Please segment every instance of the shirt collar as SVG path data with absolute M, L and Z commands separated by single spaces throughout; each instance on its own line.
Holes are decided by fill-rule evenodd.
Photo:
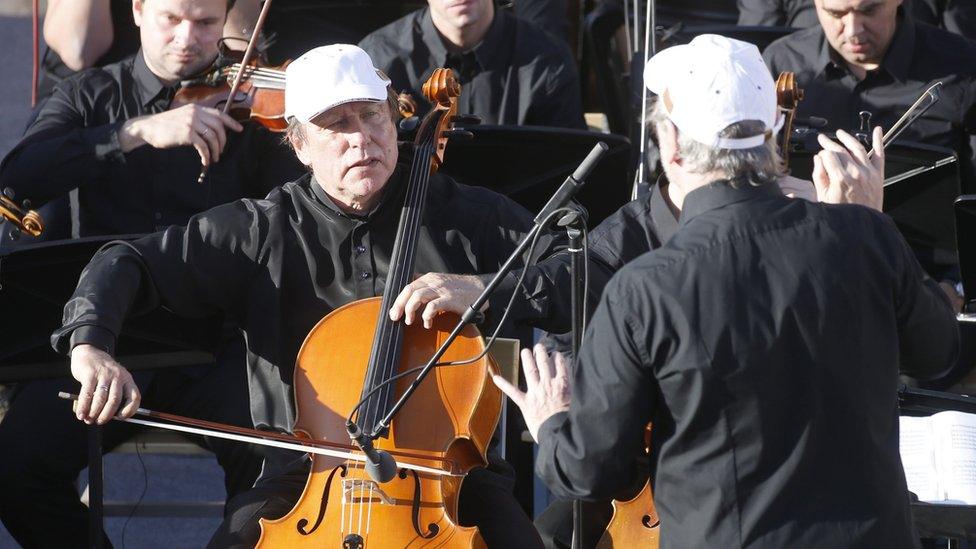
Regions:
M 650 194 L 650 211 L 653 224 L 656 230 L 656 234 L 659 240 L 662 244 L 668 241 L 677 230 L 678 226 L 678 218 L 676 218 L 663 195 L 661 188 L 661 184 L 667 181 L 662 173 L 657 182 L 653 187 Z
M 502 52 L 510 40 L 506 40 L 506 30 L 509 26 L 504 24 L 502 20 L 504 13 L 496 8 L 492 22 L 483 40 L 472 49 L 462 53 L 462 55 L 472 54 L 477 62 L 481 71 L 487 70 Z M 447 65 L 447 58 L 450 53 L 444 44 L 443 39 L 433 23 L 429 8 L 424 8 L 421 18 L 422 39 L 432 56 L 436 66 L 442 67 Z
M 698 188 L 688 193 L 683 202 L 679 222 L 679 228 L 687 225 L 690 220 L 708 211 L 736 203 L 761 197 L 778 196 L 783 196 L 778 186 L 773 183 L 759 185 L 741 184 L 737 187 L 733 187 L 726 181 L 720 180 Z
M 143 107 L 148 107 L 163 93 L 171 94 L 175 90 L 175 86 L 167 86 L 151 71 L 146 63 L 141 47 L 134 59 L 132 72 L 139 98 Z
M 390 201 L 390 197 L 396 194 L 391 190 L 399 187 L 402 171 L 399 162 L 394 171 L 381 191 L 381 197 L 377 204 L 371 211 L 364 215 L 352 214 L 344 210 L 326 193 L 324 189 L 317 181 L 314 175 L 309 175 L 309 183 L 313 195 L 319 203 L 331 211 L 343 217 L 361 221 L 368 221 L 376 214 L 382 210 L 386 203 Z
M 895 33 L 879 68 L 884 70 L 901 83 L 906 80 L 911 63 L 915 45 L 916 27 L 914 19 L 899 6 L 898 11 L 898 21 Z M 820 52 L 817 66 L 826 74 L 842 75 L 850 72 L 845 62 L 838 52 L 834 50 L 827 40 L 822 29 L 819 34 L 820 40 Z

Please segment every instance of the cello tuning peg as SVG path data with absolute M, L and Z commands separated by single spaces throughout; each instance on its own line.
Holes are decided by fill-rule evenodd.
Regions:
M 31 208 L 31 203 L 29 199 L 25 199 L 22 203 L 22 206 L 24 210 L 30 210 Z
M 3 195 L 12 200 L 15 196 L 15 193 L 13 189 L 9 187 L 7 187 L 3 189 Z
M 399 123 L 399 127 L 401 131 L 410 132 L 414 131 L 419 126 L 420 120 L 417 116 L 401 119 Z
M 475 115 L 466 114 L 468 115 L 457 115 L 453 117 L 452 122 L 455 125 L 465 126 L 478 125 L 481 123 L 481 118 Z
M 474 134 L 470 131 L 459 129 L 455 129 L 444 132 L 444 137 L 451 139 L 458 139 L 469 140 L 474 138 Z

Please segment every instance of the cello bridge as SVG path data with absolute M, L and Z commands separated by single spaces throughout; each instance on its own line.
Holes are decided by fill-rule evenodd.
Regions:
M 350 479 L 342 481 L 343 489 L 343 502 L 347 504 L 367 504 L 377 502 L 392 505 L 395 503 L 394 499 L 388 496 L 376 482 L 371 480 L 357 479 Z

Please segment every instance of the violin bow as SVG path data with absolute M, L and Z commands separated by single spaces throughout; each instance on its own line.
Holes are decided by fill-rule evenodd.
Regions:
M 240 64 L 240 70 L 238 70 L 228 93 L 228 98 L 222 109 L 222 114 L 227 114 L 230 110 L 233 104 L 233 99 L 236 95 L 243 80 L 244 75 L 247 71 L 247 67 L 253 57 L 256 45 L 262 31 L 272 0 L 265 0 L 262 7 Z M 202 165 L 198 178 L 197 183 L 202 184 L 208 172 L 208 166 Z
M 938 81 L 921 94 L 919 97 L 911 106 L 884 134 L 882 138 L 882 148 L 886 149 L 890 143 L 896 139 L 900 134 L 939 101 L 940 97 L 939 93 L 943 84 L 941 81 Z M 872 158 L 876 151 L 872 148 L 868 153 L 868 159 Z

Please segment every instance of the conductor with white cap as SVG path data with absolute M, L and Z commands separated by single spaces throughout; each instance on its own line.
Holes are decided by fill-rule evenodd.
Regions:
M 898 447 L 897 373 L 934 376 L 954 363 L 958 337 L 949 303 L 933 280 L 927 278 L 891 221 L 875 208 L 789 199 L 776 183 L 781 176 L 774 137 L 779 125 L 772 80 L 755 46 L 719 36 L 702 35 L 685 45 L 664 50 L 649 61 L 644 74 L 646 85 L 659 96 L 650 119 L 657 137 L 671 201 L 682 211 L 677 231 L 659 248 L 627 263 L 608 283 L 584 337 L 577 363 L 571 368 L 560 354 L 550 356 L 542 346 L 521 352 L 526 392 L 498 377 L 495 381 L 519 407 L 538 448 L 535 470 L 557 497 L 592 499 L 616 497 L 639 482 L 635 456 L 643 455 L 645 425 L 653 423 L 650 467 L 662 547 L 917 547 Z M 879 167 L 860 145 L 821 141 L 833 147 L 819 160 L 820 196 L 843 191 L 843 180 L 829 177 L 834 169 L 876 171 Z

